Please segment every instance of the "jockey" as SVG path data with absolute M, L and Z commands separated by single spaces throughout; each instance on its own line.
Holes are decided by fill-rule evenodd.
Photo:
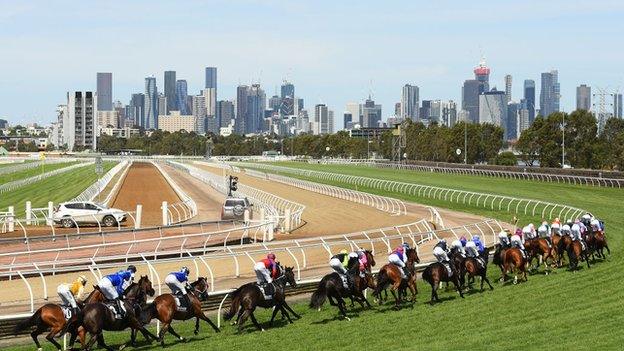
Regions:
M 475 244 L 478 250 L 479 255 L 480 254 L 484 251 L 485 251 L 485 247 L 483 243 L 481 241 L 479 236 L 478 235 L 474 235 L 472 238 L 472 240 Z
M 57 293 L 61 300 L 63 305 L 71 306 L 74 315 L 77 315 L 79 311 L 76 301 L 77 297 L 79 300 L 84 291 L 84 287 L 87 282 L 86 276 L 80 275 L 74 282 L 70 284 L 64 283 L 60 284 L 57 288 Z
M 476 243 L 473 241 L 471 240 L 466 243 L 466 256 L 469 257 L 475 258 L 479 256 L 479 255 Z
M 561 226 L 559 218 L 555 218 L 551 226 L 551 230 L 552 234 L 556 234 L 560 235 L 560 232 Z
M 103 277 L 98 283 L 98 285 L 105 298 L 110 301 L 115 301 L 117 305 L 117 311 L 119 316 L 122 317 L 125 313 L 125 308 L 121 302 L 122 296 L 126 288 L 131 285 L 134 280 L 134 276 L 136 272 L 136 267 L 133 265 L 129 265 L 127 269 Z
M 451 243 L 451 247 L 450 249 L 453 254 L 453 252 L 457 252 L 463 257 L 467 256 L 466 255 L 466 253 L 464 249 L 464 246 L 460 240 L 455 240 Z M 463 237 L 462 237 L 462 238 L 466 239 Z
M 602 231 L 602 227 L 600 221 L 597 219 L 595 218 L 591 220 L 590 224 L 591 228 L 594 233 L 600 232 Z
M 269 253 L 266 258 L 261 260 L 255 264 L 254 269 L 257 277 L 257 281 L 259 285 L 270 284 L 273 280 L 277 278 L 279 273 L 277 269 L 276 257 L 274 253 Z
M 433 252 L 434 257 L 437 259 L 438 263 L 440 263 L 446 267 L 449 272 L 449 275 L 451 275 L 453 271 L 453 269 L 449 263 L 449 258 L 446 251 L 446 242 L 442 238 L 439 243 L 434 247 Z
M 529 225 L 525 226 L 522 230 L 523 237 L 524 241 L 529 240 L 536 238 L 536 234 L 534 226 L 531 222 Z
M 500 245 L 504 248 L 509 247 L 510 243 L 509 237 L 506 231 L 501 231 L 498 235 Z
M 465 248 L 467 241 L 467 240 L 465 236 L 463 235 L 462 235 L 459 240 L 463 248 L 464 246 Z
M 519 248 L 525 258 L 528 257 L 528 256 L 521 238 L 517 233 L 511 236 L 511 247 L 514 247 Z
M 171 290 L 173 295 L 177 295 L 185 298 L 188 305 L 190 305 L 190 301 L 187 295 L 187 293 L 190 288 L 188 278 L 190 271 L 185 265 L 177 272 L 172 272 L 168 274 L 165 278 L 164 282 Z
M 434 246 L 441 248 L 445 253 L 448 252 L 446 240 L 443 238 L 441 238 L 437 244 Z
M 586 244 L 582 236 L 583 231 L 582 226 L 580 220 L 577 219 L 573 225 L 572 226 L 570 232 L 570 234 L 572 241 L 577 241 L 577 240 L 581 243 L 583 251 L 584 250 L 586 249 Z
M 402 279 L 407 279 L 409 274 L 408 268 L 406 264 L 407 262 L 406 244 L 405 243 L 395 249 L 388 257 L 389 262 L 395 265 L 400 268 L 401 275 Z
M 589 226 L 591 222 L 592 219 L 594 218 L 592 214 L 588 212 L 581 217 L 580 222 L 584 224 L 585 226 Z
M 368 261 L 366 253 L 364 249 L 361 248 L 356 251 L 358 258 L 359 267 L 359 271 L 360 277 L 364 277 L 369 264 Z
M 359 258 L 358 253 L 354 252 L 349 253 L 347 250 L 343 249 L 338 254 L 333 256 L 330 260 L 329 264 L 340 276 L 345 278 L 350 286 L 351 282 L 351 278 L 348 274 L 349 263 L 352 258 Z

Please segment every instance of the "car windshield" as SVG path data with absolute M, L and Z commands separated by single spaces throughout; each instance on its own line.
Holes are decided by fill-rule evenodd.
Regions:
M 227 201 L 226 199 L 225 206 L 228 207 L 233 207 L 237 205 L 240 205 L 245 206 L 245 203 L 243 199 L 228 199 Z

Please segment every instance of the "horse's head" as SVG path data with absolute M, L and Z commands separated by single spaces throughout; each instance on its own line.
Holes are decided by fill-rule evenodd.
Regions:
M 366 254 L 367 262 L 368 262 L 370 266 L 375 266 L 376 264 L 373 253 L 369 250 L 364 250 L 365 256 Z
M 148 295 L 149 296 L 153 296 L 155 295 L 155 291 L 152 285 L 152 283 L 149 279 L 147 275 L 143 276 L 141 276 L 137 284 L 140 291 Z
M 371 289 L 376 289 L 377 285 L 375 277 L 370 273 L 366 273 L 364 278 L 363 278 L 366 282 L 367 286 Z
M 208 289 L 209 285 L 207 281 L 207 278 L 203 277 L 199 277 L 195 282 L 191 283 L 191 286 L 199 298 L 204 300 L 208 298 Z
M 297 285 L 294 272 L 293 267 L 284 267 L 283 271 L 282 273 L 285 278 L 286 282 L 292 286 L 294 288 L 298 287 L 297 286 Z
M 415 249 L 414 248 L 410 248 L 406 250 L 406 255 L 409 261 L 413 263 L 420 263 L 420 260 Z

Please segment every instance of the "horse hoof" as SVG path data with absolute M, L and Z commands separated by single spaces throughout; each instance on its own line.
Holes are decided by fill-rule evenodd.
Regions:
M 43 349 L 42 348 L 38 348 L 37 351 L 42 351 Z
M 187 341 L 184 337 L 180 337 L 179 340 L 182 342 L 186 342 Z
M 317 310 L 319 313 L 321 310 L 320 306 Z
M 121 345 L 118 349 L 119 351 L 123 350 L 126 346 L 124 343 L 123 345 Z
M 265 329 L 263 328 L 262 327 L 261 332 L 265 332 Z
M 345 316 L 345 318 L 347 321 L 351 321 L 351 319 L 349 317 Z

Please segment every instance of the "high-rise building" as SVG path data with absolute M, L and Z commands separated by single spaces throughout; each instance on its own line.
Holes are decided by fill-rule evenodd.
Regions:
M 207 88 L 203 90 L 202 89 L 202 94 L 205 98 L 206 104 L 206 112 L 208 117 L 215 118 L 216 116 L 216 112 L 217 94 L 216 96 L 217 91 L 216 88 Z
M 145 104 L 145 95 L 141 93 L 131 94 L 131 99 L 130 104 L 128 118 L 132 119 L 134 125 L 139 126 L 145 126 L 145 116 L 144 112 Z
M 315 110 L 313 126 L 313 133 L 318 135 L 321 134 L 329 134 L 333 133 L 334 125 L 333 115 L 333 111 L 329 110 L 325 104 L 318 104 L 315 106 Z
M 247 97 L 249 93 L 249 86 L 245 85 L 241 85 L 237 87 L 236 106 L 235 128 L 235 132 L 239 134 L 245 134 L 246 126 L 247 104 Z
M 158 97 L 158 116 L 161 115 L 166 115 L 167 103 L 167 97 L 163 94 L 159 94 Z
M 189 132 L 198 132 L 196 129 L 198 124 L 197 121 L 197 117 L 193 115 L 181 115 L 179 111 L 173 111 L 167 115 L 161 115 L 158 117 L 159 125 L 159 129 L 170 132 L 175 132 L 183 130 Z
M 348 111 L 345 111 L 343 114 L 343 129 L 347 130 L 352 129 L 353 125 L 352 118 L 352 113 Z
M 591 107 L 591 87 L 583 84 L 576 88 L 576 110 L 585 110 L 589 111 Z
M 400 116 L 403 120 L 407 119 L 411 119 L 413 121 L 417 121 L 419 118 L 419 87 L 414 85 L 406 84 L 402 90 L 401 101 L 400 105 L 401 107 Z
M 362 119 L 361 106 L 359 103 L 355 102 L 347 102 L 345 110 L 351 113 L 351 117 L 352 125 L 355 126 L 356 124 L 362 126 Z
M 613 108 L 613 117 L 621 119 L 624 118 L 623 111 L 623 105 L 622 107 L 623 101 L 623 95 L 618 93 L 615 93 L 613 97 L 614 97 Z
M 482 93 L 480 96 L 479 105 L 479 123 L 489 123 L 503 127 L 506 125 L 507 117 L 507 106 L 505 92 L 501 91 L 494 90 Z
M 504 127 L 505 133 L 505 140 L 509 141 L 518 139 L 518 121 L 519 113 L 521 105 L 516 102 L 510 101 L 507 106 L 507 119 Z
M 558 70 L 551 70 L 553 71 L 542 73 L 541 76 L 540 107 L 540 112 L 542 116 L 547 116 L 555 112 L 560 112 L 560 84 L 558 81 Z
M 220 127 L 227 127 L 232 124 L 235 117 L 234 101 L 222 100 L 217 102 L 217 119 Z
M 189 106 L 187 105 L 188 95 L 188 88 L 186 80 L 176 80 L 176 106 L 179 111 L 181 115 L 187 115 L 191 114 Z
M 428 124 L 430 120 L 431 116 L 431 109 L 432 101 L 430 100 L 423 100 L 421 103 L 422 106 L 419 109 L 419 120 L 422 121 L 426 121 L 422 123 Z
M 434 123 L 443 124 L 443 117 L 444 103 L 440 100 L 432 100 L 430 104 L 430 110 L 429 115 L 430 123 Z
M 176 71 L 164 71 L 164 94 L 166 98 L 166 111 L 160 111 L 161 115 L 169 114 L 170 111 L 180 111 L 177 105 L 176 90 Z
M 458 114 L 457 107 L 457 103 L 452 100 L 449 100 L 447 104 L 446 102 L 443 107 L 442 116 L 442 121 L 443 125 L 445 125 L 449 127 L 453 127 L 457 122 Z
M 479 83 L 479 94 L 489 91 L 489 81 L 490 69 L 486 65 L 485 58 L 482 58 L 479 63 L 479 64 L 474 70 L 475 78 Z
M 217 89 L 217 68 L 215 67 L 206 67 L 205 70 L 205 88 L 208 89 Z
M 0 129 L 7 129 L 8 127 L 8 121 L 3 119 L 0 119 Z M 57 145 L 56 143 L 55 145 Z
M 517 117 L 517 126 L 516 130 L 518 139 L 520 137 L 522 132 L 523 132 L 529 128 L 531 123 L 529 113 L 529 102 L 524 99 L 521 102 Z
M 97 72 L 97 97 L 98 104 L 97 108 L 101 111 L 109 111 L 113 110 L 112 97 L 112 73 L 104 72 Z
M 207 115 L 206 108 L 205 96 L 201 95 L 197 95 L 192 97 L 192 115 L 196 117 L 195 122 L 196 120 L 196 124 L 195 131 L 201 134 L 205 133 L 205 123 Z
M 370 94 L 368 98 L 365 102 L 360 108 L 362 115 L 362 127 L 378 127 L 380 121 L 382 117 L 382 106 L 379 104 L 375 104 L 375 100 L 372 100 Z
M 145 83 L 144 116 L 144 124 L 140 126 L 147 130 L 152 129 L 157 129 L 158 125 L 157 123 L 158 113 L 158 92 L 156 82 L 156 78 L 152 76 L 153 77 L 145 77 Z
M 524 93 L 525 107 L 523 107 L 527 110 L 528 116 L 528 121 L 529 125 L 533 123 L 536 114 L 535 95 L 536 97 L 535 80 L 524 80 Z M 517 133 L 520 133 L 519 128 Z
M 505 75 L 505 88 L 506 102 L 508 103 L 511 101 L 512 97 L 512 76 L 510 75 Z
M 264 126 L 263 122 L 264 118 L 264 112 L 266 108 L 266 96 L 264 91 L 259 84 L 252 84 L 247 93 L 247 104 L 245 118 L 245 134 L 250 133 L 258 133 L 264 131 Z
M 97 129 L 97 98 L 95 94 L 91 92 L 77 92 L 67 92 L 67 112 L 66 117 L 63 122 L 63 133 L 65 137 L 65 144 L 67 144 L 68 150 L 73 151 L 77 149 L 87 149 L 96 150 L 97 146 L 97 137 L 96 133 Z
M 481 83 L 476 80 L 466 80 L 463 85 L 462 90 L 462 110 L 467 111 L 468 115 L 468 121 L 474 123 L 478 123 L 479 119 L 479 91 Z M 420 118 L 425 118 L 421 113 Z
M 401 102 L 397 102 L 395 103 L 394 112 L 394 116 L 401 120 L 402 120 L 401 115 Z

